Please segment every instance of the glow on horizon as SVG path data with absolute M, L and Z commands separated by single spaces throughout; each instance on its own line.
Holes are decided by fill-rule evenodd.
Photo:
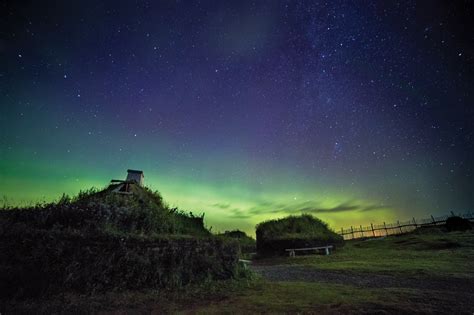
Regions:
M 253 236 L 255 225 L 263 221 L 293 214 L 310 213 L 329 223 L 336 230 L 346 226 L 398 219 L 393 209 L 381 205 L 378 209 L 374 203 L 367 200 L 357 199 L 354 194 L 331 193 L 316 199 L 314 191 L 318 191 L 317 186 L 311 189 L 298 187 L 293 191 L 283 191 L 280 187 L 267 185 L 258 192 L 244 186 L 219 187 L 208 183 L 198 183 L 188 179 L 157 176 L 145 174 L 145 183 L 149 188 L 160 191 L 167 205 L 198 214 L 205 213 L 205 222 L 208 227 L 212 227 L 212 232 L 221 232 L 227 230 L 240 229 Z M 34 177 L 27 174 L 9 173 L 0 183 L 0 189 L 7 205 L 29 205 L 39 202 L 48 202 L 58 200 L 62 194 L 75 195 L 81 190 L 85 190 L 93 187 L 100 188 L 105 187 L 111 178 L 121 178 L 125 176 L 125 171 L 119 176 L 109 176 L 92 172 L 78 172 L 71 176 L 60 176 L 61 172 L 49 173 L 52 166 L 37 169 Z

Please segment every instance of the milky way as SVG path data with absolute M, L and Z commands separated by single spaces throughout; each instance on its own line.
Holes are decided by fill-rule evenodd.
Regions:
M 92 186 L 104 187 L 110 179 L 124 177 L 127 168 L 143 169 L 147 185 L 161 192 L 170 205 L 206 215 L 206 222 L 214 231 L 237 228 L 251 232 L 255 224 L 266 219 L 305 212 L 322 218 L 337 227 L 473 210 L 473 77 L 473 11 L 469 1 L 444 2 L 430 1 L 255 1 L 114 1 L 28 2 L 14 1 L 1 4 L 0 65 L 0 193 L 10 205 L 56 199 L 64 192 L 72 194 Z

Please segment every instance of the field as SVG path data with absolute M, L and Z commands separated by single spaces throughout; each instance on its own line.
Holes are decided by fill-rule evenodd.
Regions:
M 474 307 L 474 232 L 442 232 L 436 228 L 422 233 L 368 240 L 349 241 L 344 248 L 328 256 L 316 255 L 289 258 L 285 257 L 254 261 L 250 268 L 255 273 L 252 279 L 216 282 L 212 281 L 196 286 L 188 286 L 178 291 L 110 292 L 106 294 L 89 295 L 65 294 L 44 299 L 40 301 L 32 300 L 2 302 L 2 309 L 20 312 L 87 312 L 114 313 L 118 312 L 135 313 L 266 313 L 379 313 L 383 314 L 420 313 L 473 314 Z

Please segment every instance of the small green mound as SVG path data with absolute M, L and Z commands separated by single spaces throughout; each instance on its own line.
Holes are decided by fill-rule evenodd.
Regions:
M 343 246 L 344 242 L 342 237 L 330 229 L 327 224 L 319 219 L 307 214 L 299 216 L 290 216 L 281 219 L 266 221 L 257 225 L 256 229 L 257 243 L 257 253 L 262 256 L 275 255 L 280 255 L 285 254 L 285 249 L 314 247 L 330 245 L 337 247 Z
M 446 228 L 449 232 L 454 231 L 462 231 L 471 230 L 472 228 L 470 221 L 466 219 L 462 218 L 458 216 L 452 216 L 447 219 L 445 225 Z
M 247 254 L 248 253 L 252 253 L 256 252 L 256 240 L 248 236 L 245 232 L 238 230 L 233 230 L 231 231 L 226 231 L 223 233 L 217 235 L 220 237 L 227 238 L 237 240 L 239 244 L 241 251 L 241 253 Z

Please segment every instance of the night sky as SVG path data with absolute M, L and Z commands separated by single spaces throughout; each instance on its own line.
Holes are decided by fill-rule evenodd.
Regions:
M 474 48 L 473 5 L 465 1 L 269 1 L 92 1 L 7 1 L 0 4 L 0 195 L 8 205 L 57 200 L 63 192 L 71 194 L 92 187 L 105 187 L 110 179 L 125 178 L 127 168 L 144 170 L 146 185 L 159 190 L 170 205 L 205 214 L 206 224 L 216 231 L 239 228 L 251 233 L 257 222 L 290 214 L 310 213 L 325 220 L 334 228 L 407 219 L 473 210 Z

